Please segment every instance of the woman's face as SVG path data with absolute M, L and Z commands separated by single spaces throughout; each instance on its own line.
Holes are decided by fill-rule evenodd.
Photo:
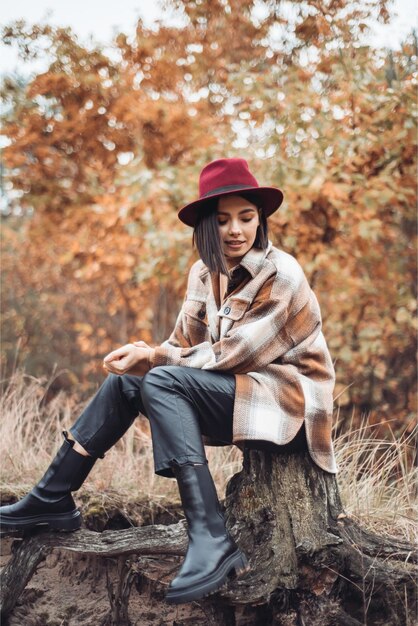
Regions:
M 239 263 L 241 259 L 252 247 L 256 238 L 257 230 L 259 223 L 259 213 L 256 205 L 238 195 L 231 195 L 227 196 L 221 196 L 218 202 L 217 215 L 219 230 L 223 249 L 227 262 L 228 268 L 232 268 Z

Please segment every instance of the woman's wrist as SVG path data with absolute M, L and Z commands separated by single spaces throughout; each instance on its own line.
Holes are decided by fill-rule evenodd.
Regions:
M 151 349 L 148 350 L 148 363 L 149 369 L 152 369 L 154 365 L 155 355 L 155 350 L 151 348 Z

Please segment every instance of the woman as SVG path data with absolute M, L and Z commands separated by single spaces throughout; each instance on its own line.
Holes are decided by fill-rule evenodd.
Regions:
M 244 159 L 218 159 L 205 167 L 200 174 L 199 198 L 179 211 L 179 220 L 194 228 L 194 240 L 201 258 L 190 270 L 186 296 L 172 335 L 160 346 L 153 348 L 141 341 L 119 348 L 104 358 L 104 367 L 110 374 L 93 399 L 75 423 L 45 475 L 29 494 L 15 504 L 0 508 L 2 531 L 29 529 L 41 524 L 57 530 L 77 530 L 82 521 L 70 492 L 80 487 L 97 459 L 119 440 L 140 412 L 150 420 L 156 474 L 177 478 L 182 504 L 188 524 L 189 545 L 186 556 L 178 574 L 168 588 L 167 601 L 177 603 L 199 599 L 221 586 L 230 574 L 245 571 L 248 562 L 227 532 L 207 462 L 202 440 L 211 443 L 283 446 L 306 432 L 307 446 L 314 461 L 327 472 L 336 472 L 331 439 L 332 397 L 335 371 L 322 333 L 319 307 L 300 266 L 292 256 L 273 247 L 268 239 L 266 219 L 282 204 L 283 194 L 279 189 L 259 186 Z

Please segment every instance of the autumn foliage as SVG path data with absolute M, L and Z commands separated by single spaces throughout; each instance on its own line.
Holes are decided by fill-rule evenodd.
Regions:
M 176 209 L 196 196 L 199 169 L 210 160 L 224 156 L 245 156 L 260 182 L 280 186 L 286 197 L 281 209 L 270 220 L 271 240 L 300 260 L 321 303 L 325 333 L 337 370 L 336 402 L 342 418 L 367 412 L 373 422 L 389 420 L 395 430 L 411 428 L 415 413 L 416 287 L 416 223 L 415 219 L 416 129 L 412 114 L 416 101 L 416 40 L 411 36 L 397 53 L 360 44 L 367 19 L 389 20 L 385 0 L 362 2 L 310 0 L 289 3 L 230 0 L 170 0 L 181 19 L 175 26 L 162 23 L 149 30 L 139 20 L 134 36 L 119 34 L 110 48 L 81 44 L 69 29 L 16 23 L 3 28 L 4 43 L 19 46 L 23 61 L 39 56 L 49 59 L 47 70 L 25 81 L 17 75 L 4 77 L 6 146 L 3 153 L 8 203 L 4 210 L 2 234 L 2 354 L 6 377 L 17 360 L 36 376 L 67 368 L 67 380 L 83 384 L 101 379 L 101 358 L 114 347 L 138 338 L 156 344 L 168 336 L 182 300 L 187 271 L 196 254 L 191 245 L 191 231 L 177 220 Z

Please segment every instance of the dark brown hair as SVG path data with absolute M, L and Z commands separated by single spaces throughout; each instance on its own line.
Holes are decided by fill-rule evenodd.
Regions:
M 194 229 L 193 236 L 193 244 L 197 247 L 200 257 L 210 271 L 215 273 L 219 272 L 229 276 L 229 272 L 220 237 L 217 217 L 218 199 L 206 202 L 208 203 L 201 208 L 201 213 Z M 263 211 L 260 201 L 255 195 L 248 193 L 238 193 L 239 196 L 254 204 L 259 210 L 259 225 L 253 247 L 261 249 L 266 249 L 268 245 L 268 231 L 267 220 Z

